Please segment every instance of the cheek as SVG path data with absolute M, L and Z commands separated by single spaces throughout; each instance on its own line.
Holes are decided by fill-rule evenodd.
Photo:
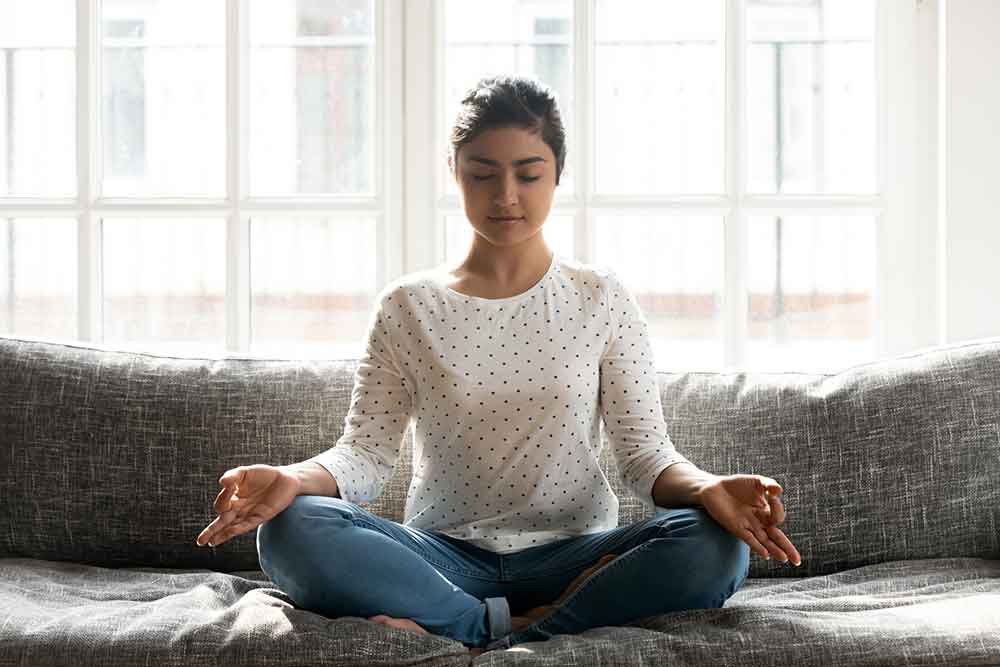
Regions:
M 472 207 L 481 206 L 480 202 L 484 199 L 482 188 L 476 187 L 476 185 L 465 182 L 460 185 L 460 191 L 463 199 L 467 207 Z
M 538 185 L 538 187 L 532 188 L 525 192 L 523 199 L 525 207 L 544 215 L 545 209 L 550 207 L 554 197 L 554 188 L 543 185 Z

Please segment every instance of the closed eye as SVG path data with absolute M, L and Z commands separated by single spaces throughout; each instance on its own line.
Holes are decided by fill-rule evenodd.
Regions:
M 473 175 L 474 180 L 479 181 L 484 181 L 489 179 L 493 177 L 492 175 L 484 176 Z M 540 177 L 528 177 L 522 176 L 520 180 L 527 182 L 533 182 L 539 180 Z

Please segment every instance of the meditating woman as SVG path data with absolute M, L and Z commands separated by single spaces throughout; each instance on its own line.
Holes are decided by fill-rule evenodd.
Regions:
M 256 527 L 260 568 L 298 605 L 330 617 L 357 616 L 390 626 L 459 639 L 475 653 L 685 609 L 722 607 L 748 576 L 749 551 L 799 565 L 800 555 L 778 526 L 785 520 L 780 485 L 766 475 L 717 475 L 702 471 L 676 450 L 666 430 L 646 320 L 614 270 L 557 255 L 542 235 L 565 162 L 564 130 L 552 91 L 530 78 L 507 76 L 484 78 L 465 96 L 451 134 L 449 162 L 474 236 L 463 263 L 411 273 L 390 283 L 378 296 L 369 323 L 365 353 L 358 366 L 343 435 L 333 447 L 305 461 L 286 466 L 248 465 L 225 471 L 214 507 L 219 516 L 198 535 L 197 544 L 217 545 Z M 378 497 L 391 474 L 410 418 L 414 419 L 413 472 L 401 524 L 358 507 Z M 648 518 L 619 527 L 618 500 L 599 464 L 602 419 L 623 485 L 650 509 Z

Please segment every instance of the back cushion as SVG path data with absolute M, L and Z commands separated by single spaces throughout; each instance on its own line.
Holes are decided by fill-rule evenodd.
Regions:
M 210 507 L 219 490 L 218 477 L 228 468 L 256 463 L 280 465 L 302 461 L 335 444 L 342 433 L 357 360 L 193 359 L 0 337 L 0 557 L 30 557 L 101 565 L 201 568 L 229 571 L 258 568 L 254 530 L 213 549 L 194 546 L 195 537 L 216 516 Z M 751 576 L 801 576 L 831 572 L 888 560 L 962 556 L 1000 558 L 1000 425 L 1000 338 L 940 347 L 824 375 L 789 373 L 659 373 L 662 403 L 671 440 L 700 468 L 717 474 L 754 473 L 770 476 L 783 485 L 787 519 L 782 527 L 803 556 L 802 568 L 751 558 Z M 411 470 L 411 434 L 408 429 L 392 480 L 378 499 L 364 508 L 400 522 Z M 645 508 L 623 490 L 607 443 L 600 459 L 619 498 L 621 524 L 646 516 Z
M 794 373 L 752 374 L 691 373 L 661 377 L 661 394 L 669 432 L 678 449 L 704 470 L 719 474 L 752 473 L 772 477 L 782 485 L 787 518 L 781 527 L 804 557 L 800 568 L 751 556 L 751 576 L 800 576 L 831 573 L 878 562 L 959 556 L 1000 559 L 1000 337 L 971 343 L 937 347 L 850 368 L 833 375 L 813 375 Z

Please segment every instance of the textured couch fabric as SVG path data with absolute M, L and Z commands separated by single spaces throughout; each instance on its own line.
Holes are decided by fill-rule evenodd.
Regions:
M 710 473 L 763 473 L 781 482 L 788 516 L 782 527 L 803 556 L 800 569 L 752 555 L 749 579 L 722 608 L 677 612 L 485 653 L 473 660 L 461 643 L 445 638 L 419 635 L 354 617 L 331 619 L 298 608 L 259 571 L 253 531 L 214 549 L 195 547 L 195 536 L 212 520 L 218 478 L 227 468 L 255 463 L 287 464 L 307 459 L 337 442 L 349 404 L 357 360 L 194 359 L 0 336 L 0 664 L 480 664 L 907 665 L 1000 663 L 1000 337 L 932 348 L 832 373 L 658 373 L 668 431 L 680 452 Z M 399 522 L 409 481 L 411 434 L 408 430 L 392 482 L 369 510 Z M 619 498 L 621 523 L 645 516 L 643 506 L 625 493 L 607 447 L 601 461 Z

